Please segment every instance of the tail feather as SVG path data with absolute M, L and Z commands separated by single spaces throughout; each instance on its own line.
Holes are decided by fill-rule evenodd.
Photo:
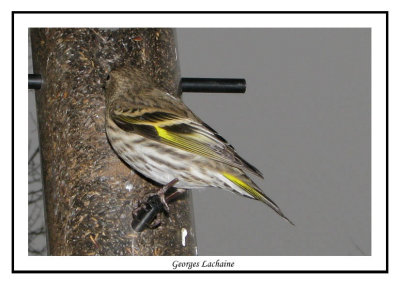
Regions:
M 222 172 L 223 176 L 233 183 L 241 189 L 245 191 L 245 193 L 252 197 L 253 198 L 262 202 L 267 205 L 271 208 L 279 215 L 290 223 L 290 224 L 295 225 L 289 218 L 284 215 L 282 211 L 274 201 L 272 200 L 261 191 L 255 183 L 253 183 L 250 179 L 245 176 L 245 178 L 243 177 L 239 178 L 236 176 L 226 172 Z

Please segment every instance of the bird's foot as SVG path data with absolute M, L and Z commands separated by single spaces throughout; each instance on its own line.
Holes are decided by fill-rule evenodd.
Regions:
M 175 179 L 170 182 L 158 190 L 157 194 L 148 197 L 147 202 L 141 202 L 136 209 L 132 211 L 132 215 L 133 219 L 132 223 L 132 227 L 135 231 L 140 232 L 147 228 L 154 229 L 161 225 L 160 213 L 164 210 L 168 215 L 169 209 L 168 202 L 175 198 L 177 196 L 186 191 L 183 189 L 178 189 L 171 194 L 167 196 L 165 193 L 178 182 L 178 179 Z
M 157 194 L 160 198 L 162 205 L 163 203 L 164 209 L 168 214 L 169 210 L 169 207 L 167 201 L 168 200 L 170 200 L 170 197 L 166 198 L 166 197 L 165 193 L 179 181 L 177 178 L 175 178 L 167 184 L 165 185 L 161 188 L 159 190 L 157 193 Z

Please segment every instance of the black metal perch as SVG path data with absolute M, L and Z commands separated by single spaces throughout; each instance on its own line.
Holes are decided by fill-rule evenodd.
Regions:
M 216 93 L 245 93 L 246 89 L 246 83 L 245 79 L 227 78 L 190 78 L 182 77 L 181 80 L 181 84 L 182 92 L 193 92 Z M 29 74 L 28 79 L 28 89 L 40 89 L 42 84 L 42 78 L 40 74 Z

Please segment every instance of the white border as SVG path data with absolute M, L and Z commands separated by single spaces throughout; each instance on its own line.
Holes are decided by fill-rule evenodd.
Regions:
M 26 144 L 28 140 L 28 107 L 27 100 L 23 103 L 18 100 L 27 95 L 27 69 L 28 63 L 27 48 L 29 27 L 203 27 L 258 27 L 262 28 L 305 27 L 313 28 L 330 27 L 360 27 L 372 29 L 372 184 L 372 256 L 302 257 L 273 256 L 257 257 L 97 257 L 31 257 L 27 255 L 27 230 L 28 202 L 26 193 L 28 183 L 26 174 L 22 177 L 14 177 L 15 212 L 15 270 L 172 270 L 172 262 L 176 260 L 183 261 L 226 260 L 235 262 L 234 270 L 384 270 L 386 253 L 386 187 L 386 127 L 386 83 L 385 14 L 379 14 L 134 14 L 15 14 L 15 46 L 14 68 L 15 88 L 14 101 L 18 103 L 19 109 L 18 116 L 14 116 L 15 144 L 15 173 L 28 173 L 26 160 L 28 156 Z M 215 268 L 220 271 L 225 268 Z

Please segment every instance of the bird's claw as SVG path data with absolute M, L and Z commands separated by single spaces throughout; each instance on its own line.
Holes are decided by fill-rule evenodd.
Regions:
M 162 204 L 163 204 L 164 209 L 168 214 L 169 212 L 169 208 L 165 195 L 165 193 L 179 181 L 176 177 L 175 179 L 174 179 L 165 185 L 161 188 L 160 189 L 157 193 L 160 198 Z

